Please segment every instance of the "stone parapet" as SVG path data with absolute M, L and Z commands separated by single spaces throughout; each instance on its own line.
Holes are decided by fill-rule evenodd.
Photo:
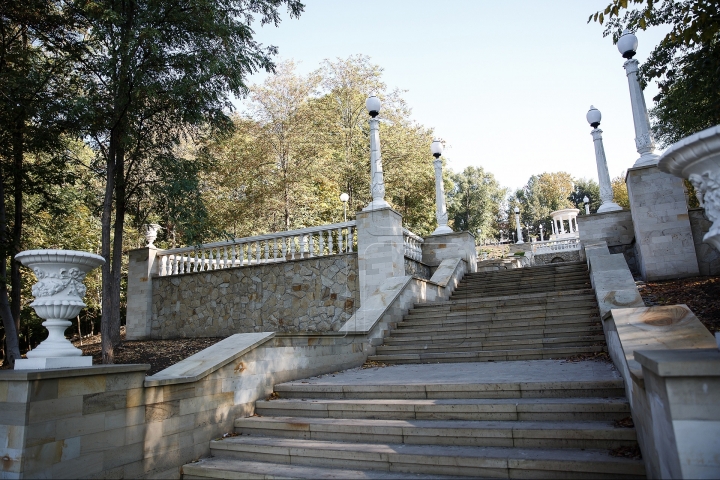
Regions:
M 655 165 L 629 168 L 626 179 L 636 242 L 636 253 L 638 257 L 640 274 L 647 281 L 694 276 L 699 274 L 699 270 L 688 213 L 685 190 L 682 179 L 660 171 Z
M 459 258 L 464 260 L 467 264 L 470 272 L 475 272 L 477 263 L 477 255 L 474 236 L 468 232 L 452 232 L 452 233 L 432 235 L 424 239 L 422 247 L 422 262 L 432 267 L 438 266 L 443 260 Z
M 359 212 L 356 217 L 360 298 L 361 302 L 370 295 L 387 279 L 393 277 L 400 277 L 405 275 L 405 261 L 402 216 L 397 212 L 389 208 Z
M 630 210 L 623 210 L 621 211 L 616 211 L 579 216 L 577 218 L 580 242 L 584 243 L 601 241 L 605 241 L 609 247 L 624 245 L 630 245 L 634 240 L 634 230 L 632 216 Z
M 152 277 L 158 275 L 158 267 L 155 261 L 159 250 L 154 247 L 147 247 L 129 251 L 126 323 L 126 339 L 131 340 L 149 339 L 151 335 L 151 327 L 153 291 Z

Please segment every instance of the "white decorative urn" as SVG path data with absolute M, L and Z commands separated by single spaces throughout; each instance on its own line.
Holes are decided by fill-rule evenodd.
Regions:
M 705 209 L 706 216 L 713 223 L 703 240 L 720 251 L 720 124 L 682 139 L 669 147 L 658 159 L 658 166 L 660 170 L 689 180 L 695 189 L 699 202 Z
M 161 230 L 161 226 L 157 224 L 153 223 L 152 224 L 148 224 L 144 226 L 145 233 L 145 237 L 147 242 L 147 247 L 154 247 L 154 241 L 156 240 L 159 230 Z
M 47 328 L 49 335 L 38 347 L 27 353 L 27 359 L 16 360 L 15 370 L 85 367 L 92 365 L 92 356 L 82 356 L 82 351 L 73 346 L 63 333 L 72 324 L 70 320 L 78 315 L 82 308 L 86 306 L 82 300 L 86 291 L 83 281 L 88 272 L 105 263 L 103 257 L 88 252 L 65 250 L 28 250 L 15 255 L 15 259 L 33 270 L 38 280 L 32 287 L 32 292 L 35 299 L 31 305 L 38 316 L 44 319 L 43 325 Z

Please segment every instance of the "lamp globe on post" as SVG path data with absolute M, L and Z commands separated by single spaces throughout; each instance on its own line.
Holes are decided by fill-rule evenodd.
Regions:
M 589 205 L 589 199 L 586 195 L 583 199 L 583 201 L 585 208 L 585 213 L 589 215 L 590 214 Z
M 616 43 L 618 50 L 623 57 L 627 59 L 624 64 L 630 92 L 631 105 L 634 123 L 636 148 L 640 156 L 634 163 L 634 167 L 657 165 L 658 155 L 654 153 L 655 149 L 655 143 L 651 133 L 648 114 L 644 96 L 637 78 L 639 64 L 637 60 L 633 58 L 637 52 L 638 38 L 626 29 Z
M 623 210 L 621 206 L 613 202 L 613 191 L 607 164 L 602 137 L 602 131 L 599 127 L 602 117 L 601 112 L 592 105 L 586 115 L 586 119 L 592 128 L 591 135 L 593 139 L 600 192 L 601 205 L 596 212 L 601 213 Z M 590 213 L 586 203 L 586 214 Z
M 520 210 L 519 207 L 515 207 L 514 209 L 516 225 L 517 235 L 517 239 L 516 244 L 524 244 L 522 232 L 522 227 L 520 223 L 519 214 Z
M 347 203 L 349 200 L 349 195 L 346 193 L 341 193 L 340 197 L 339 197 L 342 203 L 343 203 L 344 217 L 344 221 L 347 222 Z
M 366 100 L 366 108 L 371 118 L 369 119 L 370 131 L 371 171 L 371 193 L 372 201 L 362 211 L 367 211 L 387 208 L 391 206 L 384 200 L 385 189 L 382 162 L 379 135 L 379 121 L 378 117 L 381 107 L 380 99 L 373 95 Z
M 452 233 L 452 229 L 447 226 L 448 217 L 445 200 L 442 173 L 442 162 L 441 157 L 443 150 L 443 145 L 441 141 L 436 139 L 431 143 L 430 150 L 434 159 L 433 163 L 435 172 L 436 210 L 437 228 L 433 231 L 433 235 Z

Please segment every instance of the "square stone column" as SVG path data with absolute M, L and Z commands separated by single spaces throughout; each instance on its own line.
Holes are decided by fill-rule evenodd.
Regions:
M 358 212 L 356 216 L 360 292 L 361 306 L 369 295 L 377 289 L 387 278 L 405 275 L 402 215 L 390 208 L 384 208 L 375 210 Z
M 660 171 L 656 165 L 629 168 L 626 179 L 636 242 L 636 249 L 641 276 L 647 281 L 686 277 L 699 275 L 699 271 L 687 207 L 685 190 L 682 179 Z
M 163 252 L 154 247 L 147 247 L 139 249 L 131 250 L 129 254 L 127 298 L 126 331 L 126 340 L 137 340 L 150 338 L 152 309 L 152 276 L 158 274 L 159 269 L 156 260 L 158 252 Z
M 443 260 L 455 258 L 461 258 L 467 262 L 467 267 L 469 272 L 477 272 L 477 254 L 474 236 L 465 230 L 464 232 L 455 232 L 444 234 L 432 235 L 425 238 L 422 247 L 422 262 L 432 267 L 438 266 Z

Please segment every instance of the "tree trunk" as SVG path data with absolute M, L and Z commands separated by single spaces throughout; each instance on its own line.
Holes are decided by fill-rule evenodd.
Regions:
M 0 313 L 5 331 L 6 355 L 5 359 L 14 369 L 15 361 L 21 358 L 20 354 L 18 332 L 14 318 L 11 311 L 7 287 L 7 264 L 8 252 L 0 252 Z M 0 165 L 0 246 L 7 246 L 7 228 L 5 198 L 5 190 L 4 192 L 5 180 L 4 171 Z
M 111 298 L 112 310 L 110 313 L 110 337 L 114 348 L 118 346 L 121 340 L 120 333 L 120 295 L 123 249 L 123 236 L 124 218 L 126 210 L 126 186 L 124 173 L 125 159 L 125 150 L 121 147 L 117 150 L 115 170 L 116 175 L 115 186 L 115 216 L 113 246 L 112 256 L 111 281 Z
M 20 264 L 14 260 L 15 254 L 19 253 L 21 249 L 21 241 L 23 214 L 23 204 L 22 183 L 24 148 L 24 137 L 23 133 L 25 124 L 24 113 L 21 113 L 17 121 L 15 131 L 13 137 L 13 170 L 14 206 L 14 219 L 12 235 L 12 244 L 10 252 L 11 262 L 11 311 L 12 315 L 15 320 L 16 332 L 20 330 L 21 292 L 21 279 Z
M 117 131 L 112 131 L 106 162 L 106 181 L 101 222 L 101 254 L 105 260 L 102 269 L 101 332 L 101 341 L 103 364 L 114 364 L 114 345 L 112 341 L 111 327 L 112 297 L 111 266 L 111 228 L 113 205 L 113 196 L 115 184 L 115 156 L 117 148 Z

